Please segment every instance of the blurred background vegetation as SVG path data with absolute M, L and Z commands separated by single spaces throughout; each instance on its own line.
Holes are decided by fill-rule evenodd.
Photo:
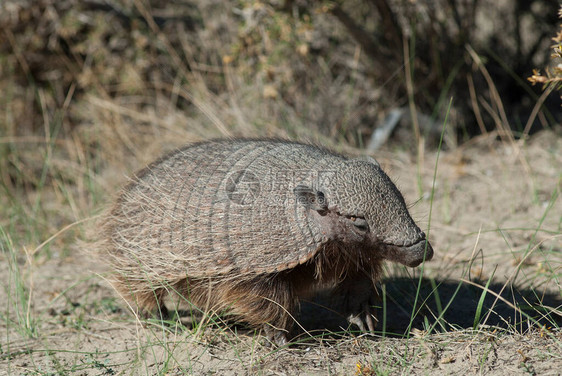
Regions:
M 389 145 L 413 150 L 436 146 L 445 116 L 449 115 L 444 147 L 452 148 L 479 135 L 493 132 L 508 143 L 542 129 L 560 129 L 560 96 L 527 81 L 534 68 L 544 68 L 561 63 L 551 58 L 553 39 L 558 29 L 558 2 L 550 0 L 359 0 L 337 1 L 276 0 L 196 0 L 174 1 L 120 0 L 4 0 L 0 5 L 0 199 L 2 226 L 32 242 L 57 231 L 62 225 L 86 217 L 124 175 L 163 152 L 189 141 L 220 136 L 272 136 L 314 141 L 337 147 L 366 147 L 389 113 L 399 110 L 402 119 Z M 71 209 L 60 212 L 60 203 Z

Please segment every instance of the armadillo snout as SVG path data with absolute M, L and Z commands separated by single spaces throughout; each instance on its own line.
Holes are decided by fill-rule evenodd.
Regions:
M 387 244 L 382 244 L 381 249 L 382 257 L 388 260 L 400 263 L 410 267 L 415 267 L 421 264 L 424 260 L 427 261 L 431 260 L 433 256 L 433 249 L 429 242 L 424 237 L 423 239 L 409 246 L 399 246 Z
M 405 260 L 404 264 L 411 267 L 415 267 L 421 264 L 424 260 L 427 261 L 431 260 L 433 256 L 433 249 L 430 243 L 425 239 L 424 239 L 408 247 L 405 247 L 404 252 L 405 256 Z

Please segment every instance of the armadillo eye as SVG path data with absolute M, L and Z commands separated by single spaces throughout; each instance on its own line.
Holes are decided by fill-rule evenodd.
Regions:
M 368 231 L 368 225 L 365 219 L 357 219 L 354 223 L 354 225 L 357 229 L 361 231 L 366 232 Z
M 354 216 L 349 216 L 348 218 L 352 223 L 355 227 L 356 229 L 362 232 L 367 232 L 369 228 L 368 225 L 367 221 L 363 218 Z

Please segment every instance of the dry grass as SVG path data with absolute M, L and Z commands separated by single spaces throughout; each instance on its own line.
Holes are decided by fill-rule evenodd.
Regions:
M 134 0 L 108 3 L 43 0 L 32 2 L 4 2 L 0 7 L 1 38 L 0 53 L 0 250 L 1 300 L 7 303 L 0 311 L 0 368 L 10 374 L 358 374 L 557 374 L 562 367 L 562 207 L 561 194 L 562 139 L 559 126 L 542 106 L 542 98 L 527 98 L 533 111 L 519 120 L 521 133 L 513 132 L 512 103 L 477 50 L 465 49 L 476 74 L 466 77 L 467 95 L 483 134 L 440 153 L 420 141 L 415 154 L 412 145 L 398 139 L 378 153 L 377 158 L 411 203 L 414 217 L 427 230 L 436 251 L 435 260 L 416 270 L 389 265 L 381 289 L 386 293 L 379 309 L 379 331 L 371 338 L 339 328 L 342 319 L 323 307 L 322 301 L 304 304 L 299 320 L 308 334 L 300 334 L 291 348 L 271 349 L 262 345 L 259 334 L 221 322 L 221 316 L 208 316 L 190 323 L 183 321 L 142 323 L 135 319 L 105 281 L 106 267 L 92 260 L 89 247 L 78 241 L 131 173 L 164 152 L 191 141 L 226 136 L 283 137 L 315 142 L 358 155 L 383 109 L 401 106 L 418 97 L 415 77 L 409 84 L 410 92 L 399 93 L 392 80 L 381 83 L 369 80 L 362 50 L 348 40 L 343 27 L 331 23 L 326 12 L 308 19 L 274 11 L 270 6 L 239 2 L 234 13 L 230 3 L 213 1 L 160 5 Z M 451 115 L 446 127 L 458 127 L 458 113 L 440 108 L 441 118 Z M 527 138 L 529 126 L 537 119 L 549 129 Z M 411 51 L 407 45 L 399 44 L 399 51 Z

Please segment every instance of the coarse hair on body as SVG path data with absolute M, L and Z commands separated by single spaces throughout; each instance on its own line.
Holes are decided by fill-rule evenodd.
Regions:
M 359 244 L 352 248 L 347 245 L 335 242 L 329 242 L 309 261 L 288 270 L 255 276 L 247 274 L 237 275 L 233 274 L 203 278 L 191 278 L 187 275 L 159 277 L 147 270 L 140 279 L 137 272 L 132 276 L 115 264 L 116 272 L 110 280 L 114 287 L 143 318 L 167 311 L 164 304 L 167 294 L 178 294 L 186 299 L 193 305 L 206 312 L 224 312 L 253 326 L 270 325 L 276 328 L 286 329 L 292 326 L 292 312 L 298 309 L 299 301 L 309 297 L 319 290 L 334 288 L 334 294 L 345 293 L 344 289 L 359 286 L 363 280 L 365 286 L 374 287 L 373 283 L 379 279 L 382 266 L 382 259 L 373 259 L 368 249 Z M 343 281 L 351 281 L 352 285 L 342 284 Z

